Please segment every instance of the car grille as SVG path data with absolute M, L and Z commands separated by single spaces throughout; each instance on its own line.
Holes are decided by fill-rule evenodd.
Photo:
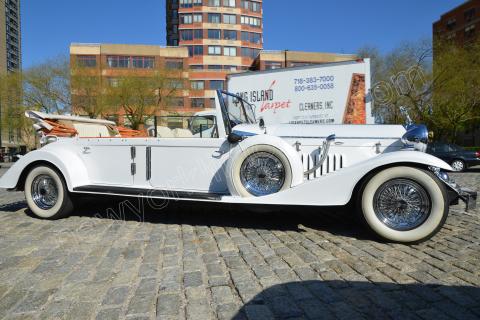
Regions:
M 310 180 L 320 177 L 339 170 L 345 167 L 345 156 L 341 154 L 329 154 L 322 166 L 313 173 L 308 175 L 307 179 Z M 302 159 L 304 170 L 305 172 L 311 169 L 317 164 L 320 159 L 320 155 L 319 152 L 316 152 L 312 154 L 305 154 L 307 153 L 302 154 Z

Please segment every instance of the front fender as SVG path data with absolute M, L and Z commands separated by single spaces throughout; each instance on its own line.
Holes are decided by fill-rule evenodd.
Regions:
M 73 187 L 90 184 L 89 183 L 88 173 L 83 162 L 73 149 L 64 145 L 60 148 L 58 148 L 53 144 L 45 147 L 39 150 L 33 151 L 20 158 L 0 179 L 0 188 L 11 189 L 20 188 L 24 186 L 18 186 L 18 182 L 24 173 L 37 164 L 45 163 L 58 169 L 63 176 L 66 182 L 69 191 L 73 191 Z
M 440 168 L 444 170 L 451 171 L 451 166 L 434 156 L 416 151 L 398 151 L 396 152 L 386 153 L 332 173 L 317 178 L 313 180 L 306 181 L 296 187 L 268 196 L 256 198 L 241 199 L 232 197 L 223 199 L 226 202 L 246 202 L 258 204 L 287 205 L 320 206 L 340 206 L 345 205 L 351 200 L 354 191 L 357 185 L 360 181 L 371 173 L 384 167 L 400 165 L 425 167 L 432 166 Z

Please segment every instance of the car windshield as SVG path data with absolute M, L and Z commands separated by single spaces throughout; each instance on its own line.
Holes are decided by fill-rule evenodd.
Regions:
M 231 123 L 235 125 L 242 124 L 251 124 L 256 123 L 255 113 L 254 108 L 256 108 L 244 100 L 240 97 L 226 92 L 222 92 L 222 96 L 224 104 L 225 110 Z

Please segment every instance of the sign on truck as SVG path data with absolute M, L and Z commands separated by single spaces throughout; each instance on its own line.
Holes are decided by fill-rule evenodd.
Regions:
M 228 90 L 240 96 L 256 107 L 256 115 L 267 123 L 294 124 L 370 124 L 374 123 L 371 110 L 370 88 L 371 84 L 370 75 L 370 59 L 291 68 L 234 74 L 228 76 Z

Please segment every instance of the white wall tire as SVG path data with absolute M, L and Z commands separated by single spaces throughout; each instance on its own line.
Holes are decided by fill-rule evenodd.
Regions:
M 427 171 L 411 167 L 393 167 L 379 172 L 366 182 L 358 197 L 358 204 L 361 210 L 361 217 L 368 227 L 377 235 L 386 240 L 401 243 L 417 243 L 427 240 L 437 233 L 444 223 L 448 215 L 449 207 L 447 193 L 444 185 L 435 178 L 433 174 Z M 384 203 L 391 204 L 398 207 L 394 210 L 390 210 Z M 425 203 L 425 196 L 428 196 L 428 204 Z M 394 193 L 388 193 L 392 190 L 398 190 Z M 386 210 L 389 215 L 383 215 Z M 406 188 L 402 191 L 402 185 Z
M 46 219 L 53 220 L 62 218 L 68 216 L 73 210 L 73 204 L 68 192 L 65 182 L 58 172 L 51 168 L 46 166 L 37 166 L 30 171 L 26 177 L 24 189 L 27 203 L 29 208 L 34 215 L 42 219 Z
M 242 175 L 241 170 L 244 163 L 251 155 L 262 154 L 270 155 L 279 160 L 283 167 L 284 176 L 282 185 L 277 192 L 285 190 L 291 187 L 293 178 L 292 167 L 288 158 L 281 150 L 269 145 L 256 145 L 246 149 L 236 157 L 229 160 L 233 162 L 229 166 L 231 171 L 230 174 L 229 189 L 232 194 L 243 197 L 252 197 L 257 196 L 247 189 L 242 181 Z

